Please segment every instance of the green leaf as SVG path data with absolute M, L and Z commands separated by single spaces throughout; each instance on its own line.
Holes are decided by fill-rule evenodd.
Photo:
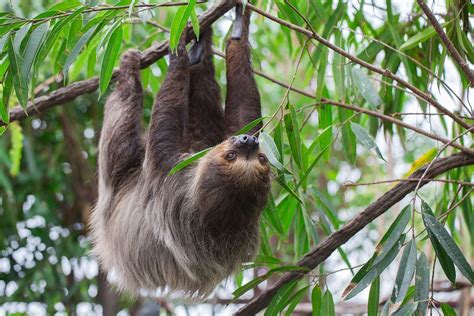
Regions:
M 417 33 L 413 36 L 404 42 L 399 48 L 401 50 L 408 50 L 431 38 L 435 35 L 437 34 L 435 30 L 432 26 L 426 28 L 422 31 Z M 448 22 L 442 24 L 443 27 L 447 26 L 452 22 Z
M 303 298 L 306 294 L 309 287 L 310 286 L 305 286 L 305 287 L 299 290 L 291 297 L 290 298 L 287 305 L 288 305 L 287 311 L 286 311 L 285 315 L 287 316 L 291 316 L 294 310 L 298 304 Z
M 350 283 L 344 291 L 341 297 L 345 297 L 349 292 L 353 290 L 356 285 L 366 276 L 371 269 L 372 266 L 377 264 L 383 260 L 390 252 L 394 246 L 399 240 L 404 230 L 410 219 L 411 211 L 410 213 L 411 208 L 410 205 L 405 206 L 400 213 L 391 225 L 380 241 L 377 245 L 373 256 L 369 260 L 356 274 L 352 279 Z
M 291 172 L 286 169 L 282 164 L 280 161 L 281 157 L 279 152 L 273 139 L 268 133 L 262 132 L 261 132 L 259 136 L 259 139 L 260 147 L 263 152 L 267 157 L 270 164 L 277 168 L 279 170 L 286 173 L 290 173 L 291 175 Z
M 193 9 L 190 16 L 191 22 L 193 29 L 194 32 L 196 36 L 196 39 L 199 40 L 200 36 L 200 26 L 199 21 L 196 14 L 195 9 Z
M 379 303 L 380 295 L 380 279 L 378 276 L 372 283 L 370 288 L 368 304 L 368 316 L 377 316 L 378 314 Z
M 277 181 L 280 185 L 283 188 L 291 195 L 296 198 L 296 199 L 299 203 L 303 205 L 304 204 L 303 202 L 296 192 L 292 189 L 279 177 L 276 178 Z
M 10 174 L 15 177 L 19 172 L 21 159 L 22 155 L 23 141 L 24 138 L 21 127 L 17 122 L 10 123 L 11 143 L 11 147 L 9 153 L 11 163 L 10 170 Z
M 170 40 L 169 44 L 171 51 L 175 51 L 179 42 L 179 40 L 189 18 L 190 18 L 191 14 L 194 10 L 195 5 L 197 0 L 190 0 L 187 6 L 179 8 L 173 20 L 170 30 Z
M 7 44 L 7 41 L 10 35 L 10 33 L 7 33 L 3 35 L 0 39 L 0 55 L 1 55 L 4 49 L 6 44 Z
M 347 300 L 353 297 L 359 293 L 373 282 L 388 266 L 394 260 L 398 253 L 402 245 L 406 235 L 402 235 L 395 245 L 392 247 L 382 259 L 371 267 L 370 268 L 367 273 L 363 276 L 359 282 L 354 284 L 353 285 L 352 281 L 348 288 L 344 291 L 343 296 L 349 288 L 349 291 L 344 299 Z
M 48 31 L 49 23 L 43 23 L 33 30 L 29 38 L 25 48 L 24 60 L 21 67 L 22 75 L 26 80 L 28 80 L 31 68 L 37 56 L 42 44 L 45 40 L 47 31 Z
M 193 154 L 176 165 L 170 170 L 168 175 L 170 176 L 174 174 L 180 170 L 191 164 L 205 155 L 213 148 L 211 147 L 212 148 L 207 148 L 203 150 Z
M 391 299 L 392 303 L 397 303 L 403 300 L 407 292 L 409 286 L 413 277 L 415 271 L 416 259 L 416 243 L 413 238 L 407 245 L 404 250 L 401 258 L 400 263 L 399 269 L 396 276 L 395 285 L 393 289 Z
M 446 303 L 442 303 L 441 305 L 441 309 L 443 313 L 444 316 L 457 316 L 457 313 L 455 309 L 448 304 Z
M 373 139 L 365 129 L 360 125 L 354 122 L 351 122 L 352 131 L 353 131 L 357 138 L 360 143 L 369 150 L 374 149 L 379 157 L 380 158 L 386 162 L 378 146 Z
M 1 118 L 4 123 L 9 123 L 9 102 L 13 85 L 13 78 L 10 72 L 8 72 L 5 77 L 4 81 L 3 82 L 2 100 L 0 110 L 0 114 Z
M 451 259 L 439 242 L 432 234 L 428 229 L 427 232 L 437 256 L 444 271 L 449 280 L 455 285 L 456 279 L 456 272 L 453 261 Z M 430 215 L 433 216 L 435 215 L 429 206 L 425 201 L 422 201 L 422 212 Z
M 83 34 L 79 40 L 76 43 L 71 52 L 67 58 L 64 64 L 63 69 L 64 78 L 66 79 L 67 77 L 67 73 L 69 68 L 72 64 L 83 48 L 89 41 L 95 33 L 99 25 L 100 24 L 97 24 L 90 28 L 89 28 L 87 32 Z
M 404 316 L 411 315 L 416 311 L 417 307 L 417 303 L 409 303 L 404 305 L 403 305 L 392 314 L 392 316 Z
M 292 293 L 298 284 L 298 281 L 294 280 L 294 281 L 288 283 L 279 289 L 273 297 L 264 314 L 266 316 L 278 315 L 279 312 L 284 309 L 289 302 L 289 298 Z
M 366 73 L 359 68 L 353 67 L 352 70 L 352 78 L 358 90 L 362 96 L 367 102 L 372 109 L 377 108 L 382 102 L 382 101 Z
M 423 221 L 426 228 L 429 234 L 430 239 L 435 238 L 448 255 L 449 257 L 458 268 L 465 277 L 472 283 L 474 283 L 474 277 L 473 272 L 468 262 L 457 245 L 449 234 L 444 227 L 435 217 L 430 215 L 426 213 L 423 213 Z
M 322 298 L 322 302 L 320 310 L 321 310 L 321 315 L 330 316 L 335 316 L 335 307 L 333 297 L 330 291 L 328 289 L 324 294 Z
M 251 130 L 265 119 L 267 117 L 259 117 L 246 125 L 236 132 L 234 135 L 238 135 L 245 134 Z
M 107 88 L 109 84 L 112 77 L 114 67 L 119 55 L 122 42 L 123 31 L 121 25 L 113 31 L 107 44 L 102 63 L 100 75 L 100 84 L 99 82 L 100 90 L 100 95 L 103 95 Z
M 299 135 L 299 130 L 298 123 L 295 110 L 293 106 L 289 103 L 286 105 L 290 112 L 284 116 L 285 126 L 293 158 L 297 166 L 301 168 L 303 167 L 302 162 L 302 156 L 301 141 Z
M 10 37 L 9 46 L 9 55 L 10 65 L 9 69 L 13 77 L 13 83 L 17 97 L 22 107 L 25 108 L 27 104 L 28 98 L 28 84 L 27 80 L 23 76 L 21 70 L 21 66 L 24 62 L 22 57 L 15 51 L 13 41 Z
M 416 267 L 415 286 L 415 296 L 414 298 L 418 303 L 417 315 L 421 316 L 425 315 L 428 303 L 429 294 L 430 274 L 429 263 L 427 258 L 425 254 L 421 252 L 417 261 Z
M 264 281 L 269 277 L 266 273 L 265 275 L 258 277 L 254 279 L 242 286 L 235 290 L 232 294 L 233 294 L 233 298 L 234 300 L 238 298 Z
M 312 309 L 312 316 L 325 316 L 321 314 L 322 298 L 322 292 L 320 287 L 319 286 L 315 286 L 312 291 L 311 297 Z

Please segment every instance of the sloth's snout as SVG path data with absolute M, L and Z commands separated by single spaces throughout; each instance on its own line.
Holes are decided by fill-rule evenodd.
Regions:
M 231 137 L 230 140 L 233 145 L 239 149 L 249 152 L 251 152 L 256 149 L 258 148 L 259 144 L 258 138 L 254 136 L 243 134 L 245 135 L 240 135 Z

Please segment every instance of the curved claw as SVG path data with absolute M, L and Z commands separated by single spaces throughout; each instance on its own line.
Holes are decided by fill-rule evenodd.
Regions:
M 201 60 L 203 55 L 204 48 L 203 50 L 203 44 L 201 39 L 200 41 L 196 41 L 191 48 L 188 54 L 191 66 L 192 65 L 198 64 Z
M 231 38 L 234 40 L 239 40 L 242 38 L 243 28 L 243 8 L 241 4 L 237 4 L 235 8 L 236 15 L 235 19 L 232 33 Z

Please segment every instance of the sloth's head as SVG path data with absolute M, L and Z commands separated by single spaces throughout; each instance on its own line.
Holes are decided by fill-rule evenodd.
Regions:
M 244 185 L 255 185 L 264 184 L 269 181 L 270 167 L 267 158 L 264 153 L 260 150 L 258 138 L 250 135 L 240 135 L 238 136 L 233 136 L 217 146 L 213 151 L 211 165 L 218 168 L 220 174 L 226 176 L 237 184 Z
M 202 183 L 206 183 L 211 186 L 218 185 L 226 185 L 231 184 L 240 190 L 257 190 L 269 187 L 270 177 L 270 166 L 264 153 L 260 150 L 258 138 L 250 135 L 240 135 L 238 136 L 232 136 L 212 149 L 200 162 L 198 169 L 199 177 Z

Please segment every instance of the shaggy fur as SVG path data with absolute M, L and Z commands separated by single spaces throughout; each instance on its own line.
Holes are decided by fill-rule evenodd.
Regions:
M 258 148 L 244 148 L 237 137 L 225 138 L 260 116 L 260 101 L 251 66 L 248 39 L 249 12 L 245 13 L 241 40 L 230 39 L 227 46 L 227 70 L 228 90 L 225 112 L 221 109 L 219 88 L 214 78 L 214 68 L 212 59 L 211 30 L 206 30 L 194 50 L 203 49 L 196 64 L 191 66 L 182 38 L 176 55 L 171 53 L 168 74 L 156 98 L 147 137 L 143 137 L 140 128 L 143 96 L 139 73 L 140 53 L 133 51 L 123 55 L 117 87 L 107 101 L 99 148 L 99 198 L 92 220 L 93 251 L 106 271 L 115 271 L 120 289 L 136 295 L 142 290 L 167 292 L 192 297 L 203 297 L 211 293 L 222 280 L 238 269 L 241 263 L 254 258 L 259 244 L 258 226 L 260 214 L 265 205 L 270 185 L 270 168 L 265 158 Z M 170 176 L 170 169 L 193 152 L 211 146 L 216 146 L 196 163 Z

